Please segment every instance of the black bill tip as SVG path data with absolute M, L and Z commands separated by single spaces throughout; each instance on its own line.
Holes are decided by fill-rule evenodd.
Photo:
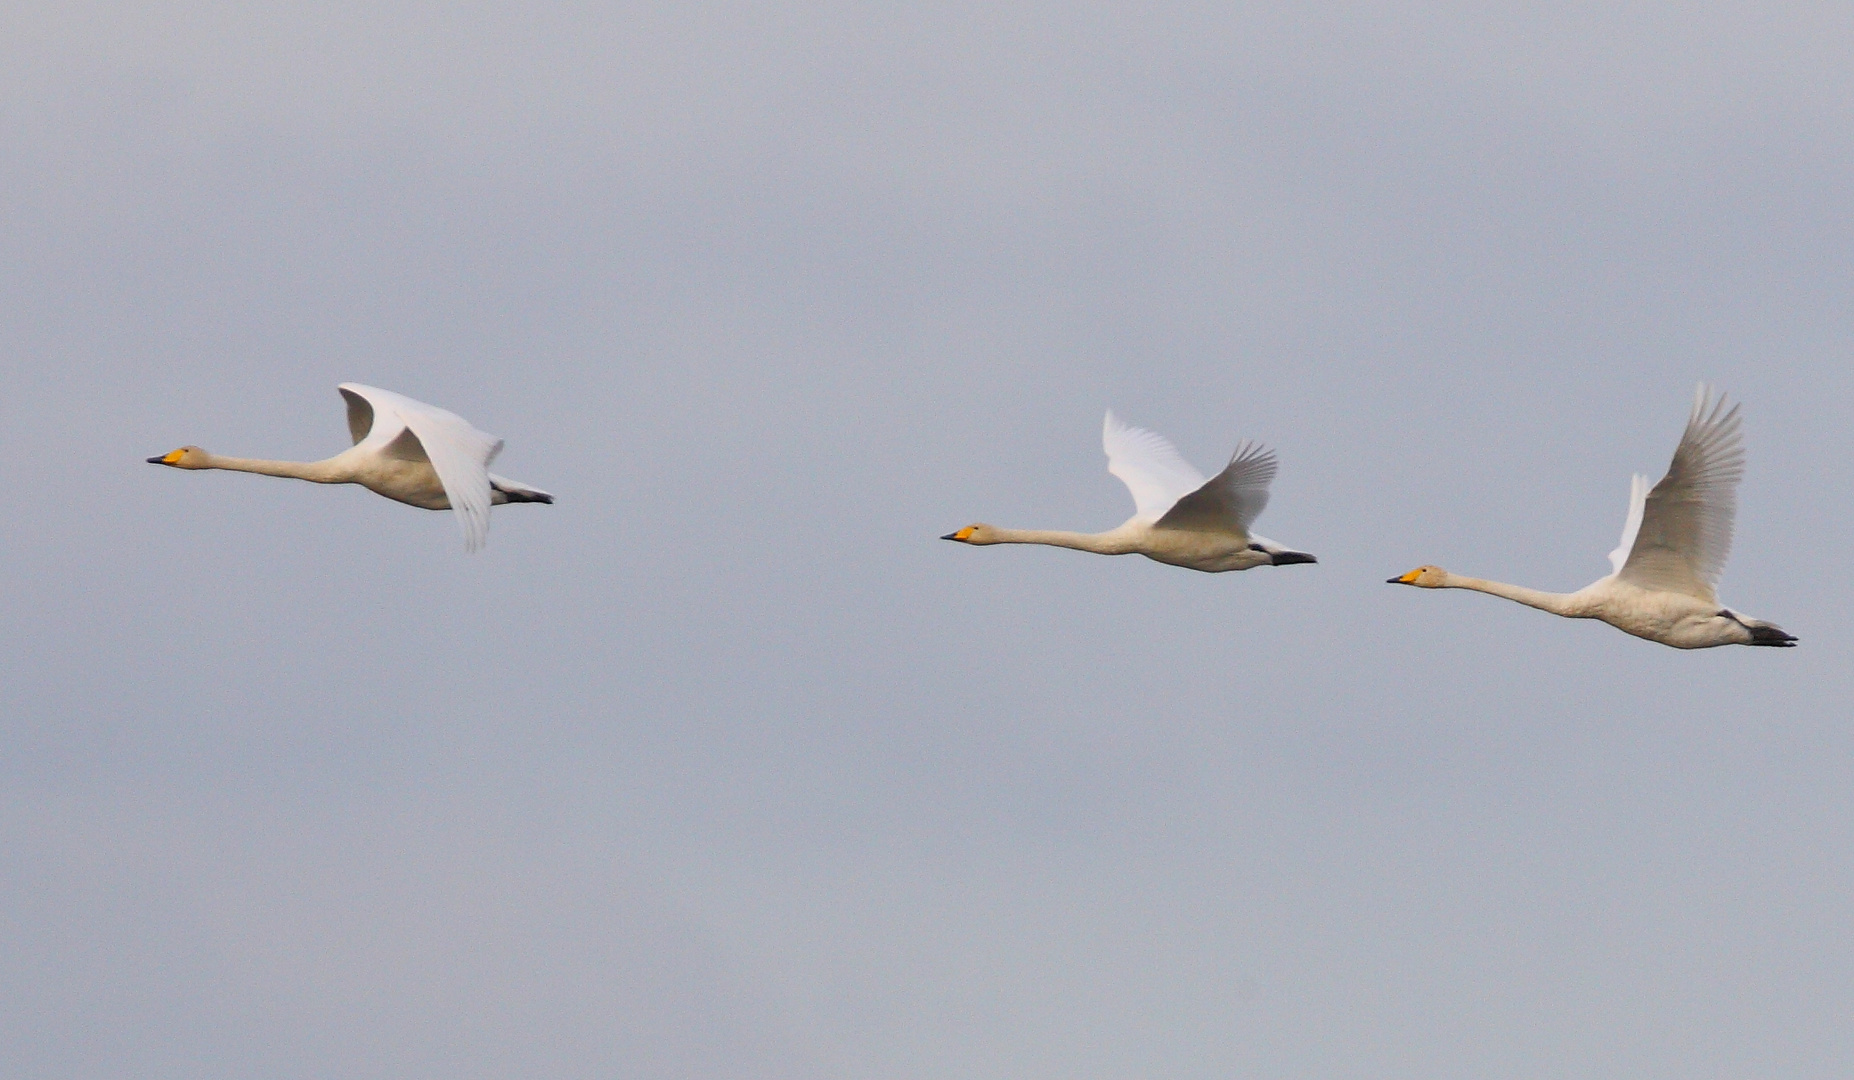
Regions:
M 955 532 L 943 535 L 939 539 L 951 541 L 957 541 L 959 538 L 956 530 Z
M 165 464 L 165 455 L 148 457 L 145 462 L 153 464 Z
M 1302 552 L 1284 551 L 1271 554 L 1272 565 L 1310 564 L 1317 563 L 1317 558 L 1311 554 Z

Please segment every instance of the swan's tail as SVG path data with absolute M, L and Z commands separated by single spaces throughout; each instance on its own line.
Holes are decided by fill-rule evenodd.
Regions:
M 1755 646 L 1794 647 L 1799 639 L 1772 624 L 1758 621 L 1745 623 L 1753 638 L 1748 644 Z
M 492 492 L 499 493 L 504 497 L 501 501 L 512 503 L 538 503 L 551 504 L 554 500 L 553 495 L 549 493 L 494 474 L 490 474 Z

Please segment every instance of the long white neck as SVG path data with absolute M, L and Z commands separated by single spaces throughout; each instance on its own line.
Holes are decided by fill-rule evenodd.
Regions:
M 300 462 L 230 457 L 209 453 L 204 467 L 211 468 L 306 480 L 319 483 L 343 483 L 350 479 L 349 473 L 335 464 L 337 458 L 314 462 Z
M 1470 577 L 1449 573 L 1441 587 L 1468 589 L 1502 597 L 1525 605 L 1563 616 L 1576 617 L 1584 614 L 1572 594 L 1553 593 L 1501 582 Z
M 1028 530 L 995 528 L 991 530 L 991 543 L 1018 543 L 1050 545 L 1109 555 L 1125 554 L 1136 550 L 1128 538 L 1121 534 L 1121 530 L 1092 534 L 1055 530 Z

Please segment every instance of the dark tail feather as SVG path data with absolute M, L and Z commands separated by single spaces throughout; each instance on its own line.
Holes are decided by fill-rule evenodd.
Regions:
M 504 494 L 509 503 L 535 503 L 552 504 L 554 500 L 552 495 L 547 493 L 530 492 L 518 490 L 498 489 Z
M 508 503 L 534 503 L 553 504 L 554 498 L 550 493 L 537 489 L 491 474 L 490 478 L 492 490 L 503 495 Z
M 1749 644 L 1756 646 L 1794 647 L 1799 639 L 1773 625 L 1761 624 L 1746 624 L 1753 638 Z

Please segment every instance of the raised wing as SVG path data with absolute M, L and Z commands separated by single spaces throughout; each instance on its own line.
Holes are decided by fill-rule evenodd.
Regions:
M 1640 587 L 1682 593 L 1716 604 L 1715 588 L 1730 550 L 1736 505 L 1735 493 L 1746 463 L 1737 405 L 1728 408 L 1722 395 L 1714 402 L 1710 389 L 1701 383 L 1685 432 L 1666 475 L 1647 495 L 1637 535 L 1618 577 Z
M 358 445 L 367 437 L 375 421 L 374 410 L 367 397 L 353 389 L 359 384 L 344 384 L 338 388 L 346 401 L 347 409 L 347 420 L 353 444 Z M 360 386 L 359 389 L 371 389 Z
M 1195 531 L 1231 533 L 1247 539 L 1249 529 L 1265 507 L 1269 496 L 1268 487 L 1276 475 L 1278 464 L 1275 452 L 1246 441 L 1237 450 L 1224 470 L 1195 490 L 1183 496 L 1155 523 L 1155 527 Z
M 399 394 L 351 382 L 338 387 L 349 404 L 350 431 L 356 431 L 357 397 L 372 415 L 371 423 L 362 436 L 367 443 L 378 443 L 383 453 L 410 457 L 410 447 L 404 444 L 403 436 L 409 430 L 436 472 L 463 533 L 467 551 L 476 551 L 486 540 L 491 499 L 488 465 L 502 448 L 503 441 L 476 429 L 456 414 Z
M 1612 565 L 1612 573 L 1620 574 L 1636 541 L 1643 517 L 1646 499 L 1649 491 L 1648 477 L 1643 474 L 1632 474 L 1630 502 L 1619 546 L 1610 553 L 1608 557 Z
M 1104 419 L 1103 444 L 1109 463 L 1109 472 L 1123 481 L 1131 493 L 1136 505 L 1136 517 L 1147 522 L 1157 522 L 1182 498 L 1204 486 L 1205 478 L 1183 458 L 1168 440 L 1150 431 L 1126 425 L 1109 410 Z

